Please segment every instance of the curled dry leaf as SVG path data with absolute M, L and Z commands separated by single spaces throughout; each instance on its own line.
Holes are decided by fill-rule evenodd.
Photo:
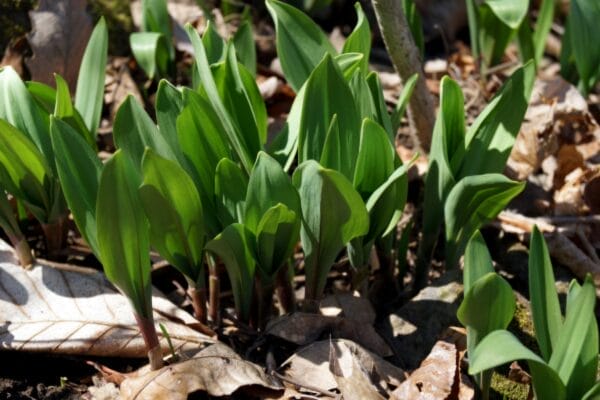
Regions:
M 121 385 L 121 399 L 126 400 L 141 400 L 145 399 L 160 400 L 186 400 L 190 393 L 198 391 L 205 392 L 212 396 L 227 396 L 245 387 L 256 386 L 273 391 L 279 391 L 283 389 L 281 385 L 271 377 L 265 373 L 261 367 L 243 359 L 227 346 L 217 343 L 199 352 L 189 359 L 151 372 L 145 367 L 138 371 L 138 376 L 127 379 Z
M 31 74 L 31 79 L 53 86 L 55 82 L 54 73 L 58 73 L 68 82 L 70 89 L 74 92 L 82 56 L 93 28 L 91 18 L 87 11 L 87 0 L 40 0 L 38 8 L 30 13 L 30 17 L 32 24 L 32 30 L 28 40 L 34 56 L 26 61 L 27 66 Z
M 298 345 L 306 345 L 313 342 L 326 334 L 334 338 L 345 338 L 356 342 L 373 352 L 381 356 L 386 357 L 392 355 L 391 349 L 370 324 L 365 324 L 349 318 L 345 318 L 308 313 L 298 312 L 282 316 L 269 322 L 266 329 L 267 334 L 283 339 Z
M 62 264 L 47 263 L 40 261 L 29 272 L 19 266 L 9 246 L 0 240 L 0 349 L 59 353 L 66 354 L 123 357 L 146 357 L 146 350 L 128 301 L 107 280 L 104 275 L 96 270 Z M 165 325 L 175 348 L 181 350 L 196 349 L 214 340 L 197 332 L 186 325 L 197 322 L 193 317 L 169 301 L 156 290 L 153 297 L 154 316 L 158 332 L 158 323 Z M 167 340 L 161 340 L 164 354 L 168 352 Z
M 342 339 L 333 339 L 316 342 L 301 349 L 284 362 L 280 368 L 286 378 L 300 386 L 320 388 L 323 392 L 338 388 L 340 383 L 340 377 L 355 377 L 354 370 L 358 375 L 360 366 L 361 380 L 368 379 L 369 385 L 386 391 L 398 386 L 406 378 L 403 371 L 357 344 L 351 341 Z M 335 374 L 331 369 L 330 350 L 332 345 L 335 349 L 337 366 L 341 369 L 342 373 Z

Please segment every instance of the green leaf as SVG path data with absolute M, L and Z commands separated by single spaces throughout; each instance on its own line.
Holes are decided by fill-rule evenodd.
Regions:
M 303 100 L 302 113 L 300 119 L 298 144 L 299 162 L 310 160 L 320 160 L 323 148 L 333 115 L 337 113 L 340 139 L 340 159 L 346 161 L 341 171 L 347 178 L 352 179 L 354 171 L 354 166 L 360 142 L 360 121 L 357 114 L 357 108 L 351 92 L 338 67 L 328 54 L 312 73 L 306 84 Z
M 585 95 L 591 89 L 599 77 L 600 69 L 600 47 L 591 44 L 600 36 L 600 26 L 598 23 L 600 16 L 600 5 L 597 1 L 581 0 L 574 0 L 570 2 L 570 12 L 568 18 L 568 23 L 570 46 L 575 62 L 576 68 L 580 78 L 580 87 L 582 87 Z
M 582 400 L 599 400 L 600 398 L 600 382 L 597 382 L 594 386 L 589 389 L 582 398 Z
M 238 131 L 234 126 L 232 119 L 228 112 L 219 95 L 219 92 L 211 71 L 207 58 L 204 47 L 197 33 L 193 27 L 188 24 L 186 30 L 194 48 L 195 58 L 203 88 L 206 92 L 206 96 L 212 106 L 212 108 L 223 126 L 223 130 L 231 145 L 247 173 L 251 172 L 253 159 L 256 153 L 252 154 L 252 150 L 245 147 L 245 141 L 243 132 Z M 232 68 L 237 68 L 237 62 Z
M 333 56 L 335 62 L 340 69 L 345 80 L 349 81 L 354 75 L 356 71 L 360 71 L 364 59 L 364 55 L 360 53 L 344 53 Z
M 356 2 L 354 6 L 357 14 L 357 22 L 353 31 L 347 38 L 342 51 L 344 53 L 360 53 L 364 55 L 361 69 L 365 75 L 368 71 L 368 67 L 371 48 L 371 32 L 368 20 L 365 15 L 359 2 Z
M 207 250 L 217 255 L 224 263 L 230 279 L 234 296 L 235 306 L 239 316 L 244 321 L 248 321 L 250 315 L 254 282 L 254 276 L 256 267 L 256 263 L 253 248 L 255 241 L 254 235 L 240 223 L 234 223 L 226 228 L 205 246 Z
M 377 108 L 375 104 L 375 100 L 372 96 L 371 90 L 367 82 L 364 74 L 359 70 L 356 70 L 348 83 L 350 88 L 361 120 L 365 118 L 375 119 L 377 114 Z
M 19 226 L 13 209 L 9 202 L 4 189 L 0 189 L 0 226 L 5 232 L 11 241 L 14 239 L 20 240 L 24 237 Z
M 222 225 L 226 226 L 234 222 L 242 222 L 244 219 L 245 204 L 247 195 L 248 181 L 247 177 L 237 164 L 227 158 L 223 158 L 217 165 L 215 173 L 215 186 L 214 195 L 217 200 L 217 211 Z
M 203 248 L 206 238 L 202 208 L 200 198 L 192 180 L 186 172 L 177 164 L 159 156 L 153 149 L 147 148 L 144 154 L 142 165 L 143 181 L 139 189 L 139 195 L 146 215 L 150 223 L 150 240 L 153 246 L 160 254 L 183 274 L 194 282 L 198 282 L 203 279 Z
M 84 139 L 71 126 L 60 120 L 51 118 L 50 127 L 53 148 L 56 155 L 55 160 L 59 179 L 61 183 L 65 198 L 77 226 L 82 235 L 96 256 L 100 257 L 97 235 L 96 206 L 100 176 L 102 169 L 102 164 L 95 152 Z
M 537 21 L 533 35 L 533 41 L 535 53 L 535 59 L 536 65 L 539 65 L 542 59 L 545 48 L 546 41 L 551 28 L 554 17 L 555 9 L 555 0 L 542 0 L 539 9 Z M 566 40 L 564 37 L 562 41 Z
M 420 14 L 415 4 L 414 0 L 402 0 L 403 9 L 412 35 L 415 43 L 417 47 L 420 51 L 422 58 L 424 55 L 424 36 L 421 18 Z
M 299 192 L 302 210 L 302 221 L 301 238 L 305 255 L 305 266 L 307 281 L 307 291 L 306 298 L 316 300 L 320 297 L 324 288 L 327 275 L 337 255 L 344 245 L 354 238 L 366 234 L 369 228 L 369 222 L 367 210 L 360 196 L 354 189 L 349 181 L 339 172 L 321 167 L 317 162 L 310 160 L 300 165 L 293 175 L 293 182 Z
M 149 241 L 148 224 L 140 205 L 140 200 L 137 189 L 137 178 L 135 170 L 130 161 L 120 149 L 106 163 L 102 172 L 99 183 L 96 214 L 97 228 L 97 235 L 100 257 L 107 277 L 129 300 L 137 315 L 150 319 L 152 315 L 151 296 L 152 289 L 150 275 L 151 269 L 149 253 Z
M 513 73 L 490 103 L 486 107 L 467 131 L 464 146 L 457 146 L 451 161 L 451 169 L 454 173 L 455 178 L 459 179 L 471 175 L 489 173 L 501 173 L 504 169 L 522 122 L 529 100 L 535 76 L 535 64 L 531 61 Z
M 107 59 L 108 43 L 108 32 L 105 20 L 102 16 L 93 31 L 84 53 L 79 71 L 75 95 L 75 107 L 81 115 L 84 122 L 92 137 L 94 138 L 100 122 L 101 115 L 104 97 L 105 71 Z
M 257 158 L 248 183 L 248 188 L 245 200 L 245 210 L 243 222 L 246 227 L 258 236 L 258 227 L 263 217 L 268 210 L 280 203 L 286 206 L 289 210 L 299 214 L 301 209 L 299 196 L 288 175 L 283 170 L 280 164 L 274 159 L 266 153 L 260 152 Z
M 66 122 L 72 127 L 88 142 L 91 147 L 95 149 L 96 147 L 95 137 L 91 133 L 86 126 L 82 118 L 79 114 L 73 107 L 67 82 L 59 75 L 55 73 L 56 84 L 57 88 L 56 93 L 56 99 L 55 103 L 54 116 Z
M 391 117 L 392 129 L 395 134 L 400 127 L 401 122 L 417 82 L 419 77 L 418 74 L 415 73 L 407 80 L 403 87 L 393 112 Z M 444 77 L 441 84 L 442 87 L 448 78 Z M 440 113 L 442 112 L 440 109 Z M 462 98 L 462 92 L 461 95 Z
M 166 0 L 142 0 L 142 24 L 141 22 L 142 31 L 147 32 L 154 32 L 162 34 L 165 39 L 168 51 L 169 59 L 173 60 L 175 57 L 175 53 L 172 41 L 172 37 L 171 18 L 168 12 Z
M 40 222 L 48 222 L 52 205 L 52 186 L 51 179 L 52 173 L 44 157 L 32 142 L 25 134 L 0 118 L 0 181 L 7 191 L 25 203 L 25 204 Z
M 176 157 L 165 139 L 159 132 L 157 127 L 142 107 L 135 99 L 132 95 L 129 94 L 118 110 L 114 120 L 113 133 L 115 143 L 118 148 L 123 149 L 126 155 L 131 158 L 133 165 L 137 170 L 141 169 L 141 163 L 145 148 L 150 147 L 163 157 L 175 161 Z
M 155 105 L 156 111 L 156 117 L 160 134 L 165 140 L 180 162 L 183 158 L 177 134 L 177 127 L 176 122 L 178 117 L 183 109 L 184 105 L 182 92 L 177 88 L 166 80 L 161 80 L 158 85 L 158 89 L 156 95 L 156 101 Z
M 395 143 L 395 134 L 398 129 L 394 130 L 391 118 L 387 110 L 387 106 L 384 98 L 381 84 L 378 73 L 372 72 L 367 75 L 367 83 L 370 89 L 371 93 L 376 109 L 375 121 L 379 123 L 388 133 L 391 143 Z
M 556 372 L 551 368 L 538 356 L 519 342 L 517 338 L 510 332 L 503 330 L 498 330 L 491 333 L 485 337 L 469 357 L 469 374 L 473 375 L 516 360 L 527 360 L 529 364 L 533 380 L 535 396 L 538 400 L 566 400 L 565 387 Z
M 256 57 L 256 47 L 253 34 L 251 22 L 247 20 L 244 20 L 233 37 L 233 41 L 239 62 L 244 65 L 250 74 L 254 77 L 256 76 L 256 70 L 257 66 Z
M 280 203 L 266 210 L 259 223 L 256 230 L 256 256 L 258 263 L 259 270 L 265 280 L 273 280 L 278 270 L 290 258 L 299 239 L 301 221 L 298 214 L 287 207 L 284 204 Z
M 529 8 L 529 0 L 524 1 L 522 0 L 485 0 L 484 5 L 485 3 L 502 22 L 513 30 L 517 29 L 525 17 Z
M 449 194 L 444 208 L 446 231 L 446 261 L 449 266 L 455 266 L 463 252 L 466 243 L 474 233 L 478 229 L 486 222 L 493 218 L 518 194 L 525 188 L 525 182 L 514 182 L 499 174 L 484 174 L 465 177 L 456 184 Z
M 277 0 L 267 0 L 266 5 L 275 23 L 276 31 L 276 45 L 282 68 L 288 82 L 293 89 L 298 92 L 313 70 L 321 61 L 325 54 L 336 55 L 335 50 L 322 30 L 305 14 L 296 8 Z
M 532 317 L 536 334 L 536 339 L 543 357 L 546 361 L 550 360 L 563 324 L 561 312 L 555 285 L 555 279 L 549 254 L 543 237 L 535 225 L 531 237 L 531 242 L 529 256 L 529 289 L 532 313 Z
M 548 364 L 557 372 L 563 382 L 568 384 L 576 372 L 575 368 L 579 360 L 580 354 L 586 341 L 590 339 L 587 336 L 590 324 L 594 321 L 594 310 L 596 298 L 594 285 L 590 276 L 588 276 L 580 291 L 572 302 L 572 309 L 577 311 L 567 314 L 564 323 Z
M 479 39 L 481 50 L 481 57 L 484 65 L 488 67 L 500 63 L 508 45 L 515 35 L 516 31 L 505 24 L 493 11 L 488 5 L 484 3 L 478 8 L 479 30 Z
M 225 41 L 220 35 L 215 28 L 213 22 L 208 21 L 205 29 L 202 36 L 202 42 L 204 46 L 209 64 L 213 64 L 217 63 L 221 61 L 225 58 Z
M 155 75 L 165 76 L 168 74 L 169 64 L 169 52 L 166 39 L 163 34 L 154 32 L 134 32 L 129 37 L 132 53 L 140 67 L 144 70 L 149 79 L 154 79 Z
M 463 275 L 464 293 L 468 293 L 475 282 L 485 275 L 494 271 L 492 259 L 486 244 L 479 230 L 477 230 L 467 244 L 464 257 L 464 270 Z
M 32 141 L 48 161 L 54 159 L 49 133 L 48 116 L 39 105 L 38 106 L 33 97 L 29 92 L 19 76 L 12 67 L 4 67 L 0 69 L 0 117 L 15 127 L 23 133 Z M 54 171 L 54 165 L 50 164 L 50 168 Z
M 27 81 L 25 84 L 26 88 L 43 110 L 48 114 L 54 113 L 56 94 L 56 90 L 53 88 L 43 83 L 39 82 L 31 81 Z

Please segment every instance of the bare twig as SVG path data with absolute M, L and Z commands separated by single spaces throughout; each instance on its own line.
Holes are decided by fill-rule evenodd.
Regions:
M 385 45 L 395 68 L 404 83 L 416 72 L 420 75 L 409 103 L 408 116 L 411 127 L 415 133 L 421 148 L 427 153 L 429 152 L 433 127 L 435 120 L 435 111 L 434 101 L 427 87 L 419 52 L 409 28 L 402 6 L 402 2 L 395 0 L 372 0 L 373 6 Z

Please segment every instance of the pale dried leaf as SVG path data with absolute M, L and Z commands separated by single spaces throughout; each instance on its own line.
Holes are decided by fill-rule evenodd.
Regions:
M 93 27 L 90 16 L 87 11 L 87 0 L 40 0 L 38 8 L 30 13 L 30 17 L 32 25 L 32 30 L 28 37 L 33 54 L 31 59 L 25 60 L 31 75 L 31 79 L 53 86 L 55 80 L 53 74 L 58 73 L 68 82 L 71 92 L 75 89 L 80 63 Z
M 250 386 L 257 386 L 276 391 L 281 390 L 282 386 L 276 381 L 265 373 L 262 368 L 257 365 L 242 359 L 232 350 L 223 344 L 214 344 L 196 354 L 193 358 L 153 371 L 148 371 L 147 366 L 140 371 L 139 376 L 125 380 L 121 386 L 121 396 L 123 400 L 141 400 L 145 399 L 160 400 L 186 400 L 190 393 L 198 391 L 206 392 L 212 396 L 227 396 L 242 388 Z
M 338 383 L 330 368 L 330 344 L 336 348 L 338 362 L 343 370 L 348 370 L 348 366 L 352 367 L 354 360 L 368 373 L 370 382 L 376 386 L 386 389 L 390 387 L 397 387 L 405 379 L 404 372 L 375 354 L 370 352 L 361 346 L 351 341 L 342 339 L 333 339 L 316 342 L 301 349 L 284 362 L 280 368 L 289 380 L 302 386 L 319 388 L 324 392 L 338 387 Z
M 92 269 L 39 261 L 29 272 L 19 266 L 10 247 L 0 240 L 0 348 L 6 350 L 17 350 L 68 354 L 122 357 L 146 357 L 146 350 L 128 300 L 111 285 L 102 273 Z M 159 323 L 164 324 L 177 350 L 196 349 L 214 340 L 186 326 L 197 322 L 192 316 L 169 301 L 159 292 L 155 290 L 153 296 L 154 317 L 160 337 Z M 167 340 L 162 338 L 161 343 L 165 355 L 168 351 Z
M 364 324 L 373 325 L 375 321 L 376 315 L 370 301 L 362 297 L 354 296 L 352 293 L 343 293 L 330 295 L 321 300 L 320 309 L 322 314 L 328 316 L 337 316 L 346 318 Z

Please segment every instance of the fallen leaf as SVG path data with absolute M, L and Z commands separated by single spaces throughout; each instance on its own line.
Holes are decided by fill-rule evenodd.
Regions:
M 320 306 L 320 310 L 323 315 L 344 317 L 351 320 L 364 324 L 373 325 L 375 321 L 376 315 L 370 301 L 362 297 L 355 296 L 350 293 L 342 292 L 344 293 L 330 295 L 321 300 Z
M 352 340 L 379 355 L 384 357 L 392 355 L 391 349 L 370 324 L 364 324 L 348 318 L 336 317 L 308 313 L 296 312 L 291 314 L 282 316 L 270 321 L 267 326 L 265 333 L 280 338 L 301 346 L 311 343 L 325 335 L 329 335 L 334 338 L 343 338 Z
M 31 74 L 31 80 L 38 81 L 53 86 L 55 81 L 53 73 L 58 73 L 67 81 L 72 92 L 74 92 L 80 65 L 82 57 L 93 27 L 90 16 L 87 11 L 87 0 L 40 0 L 38 8 L 30 13 L 32 28 L 28 40 L 34 56 L 26 61 L 27 66 Z
M 145 399 L 162 400 L 186 400 L 190 393 L 200 391 L 205 392 L 212 396 L 227 396 L 244 387 L 257 386 L 274 391 L 282 390 L 283 388 L 275 379 L 267 375 L 261 367 L 243 359 L 227 346 L 217 343 L 197 353 L 190 359 L 167 366 L 155 371 L 149 371 L 147 366 L 140 370 L 137 377 L 126 379 L 121 385 L 121 399 L 126 400 L 141 400 Z
M 371 384 L 386 390 L 391 387 L 397 387 L 405 378 L 404 372 L 400 369 L 355 343 L 344 339 L 333 339 L 315 342 L 299 350 L 281 365 L 280 369 L 289 380 L 301 386 L 304 385 L 308 388 L 313 387 L 319 388 L 324 392 L 338 388 L 339 383 L 334 374 L 330 369 L 330 346 L 335 346 L 337 357 L 337 362 L 341 365 L 343 370 L 347 370 L 347 366 L 352 367 L 356 363 L 368 374 Z
M 128 300 L 113 287 L 102 273 L 92 269 L 38 260 L 32 270 L 26 271 L 18 265 L 11 246 L 0 240 L 0 350 L 16 350 L 92 356 L 133 357 L 146 358 L 146 350 Z M 179 350 L 195 349 L 215 341 L 186 326 L 197 322 L 192 316 L 169 301 L 156 289 L 153 293 L 154 316 L 159 338 L 163 338 L 157 324 L 162 323 L 166 328 L 175 348 Z M 163 353 L 167 354 L 169 348 L 165 338 L 161 342 Z
M 125 57 L 113 57 L 109 63 L 107 68 L 105 80 L 105 88 L 104 101 L 110 110 L 110 121 L 114 121 L 114 118 L 119 108 L 128 95 L 133 95 L 139 103 L 144 104 L 144 101 L 140 93 L 137 85 L 132 77 L 127 63 L 129 59 Z
M 600 170 L 598 170 L 594 177 L 588 180 L 585 186 L 583 195 L 585 203 L 593 214 L 600 214 Z

